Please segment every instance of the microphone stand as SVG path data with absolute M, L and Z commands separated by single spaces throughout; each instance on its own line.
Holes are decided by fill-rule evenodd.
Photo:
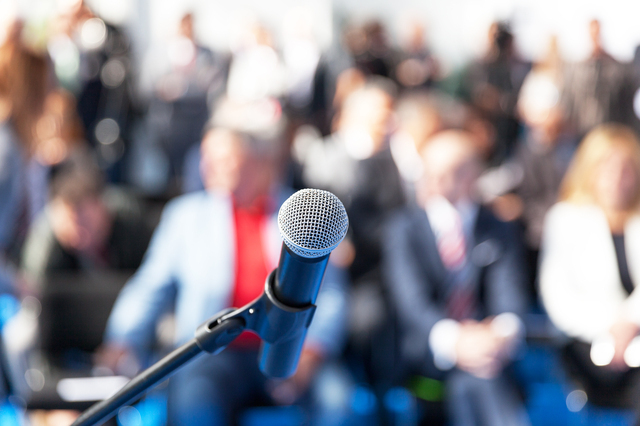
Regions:
M 265 283 L 265 290 L 259 298 L 244 307 L 237 309 L 227 309 L 214 316 L 198 327 L 194 338 L 176 349 L 128 382 L 124 387 L 111 397 L 95 404 L 84 412 L 71 426 L 93 426 L 105 421 L 112 417 L 118 409 L 134 400 L 144 392 L 169 376 L 204 352 L 215 355 L 220 352 L 245 330 L 251 330 L 257 333 L 263 341 L 261 352 L 265 346 L 300 338 L 305 334 L 317 307 L 312 304 L 302 307 L 289 306 L 280 302 L 274 294 L 275 270 L 270 274 Z

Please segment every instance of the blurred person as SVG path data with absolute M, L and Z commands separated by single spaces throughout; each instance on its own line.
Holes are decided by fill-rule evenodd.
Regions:
M 30 209 L 30 220 L 34 221 L 44 208 L 48 200 L 48 187 L 51 170 L 58 164 L 67 159 L 72 152 L 86 144 L 84 129 L 76 110 L 76 100 L 70 93 L 63 89 L 55 89 L 46 96 L 42 113 L 35 123 L 35 138 L 33 154 L 27 166 L 27 181 Z
M 552 322 L 570 340 L 563 350 L 566 367 L 571 375 L 586 392 L 590 403 L 638 408 L 639 379 L 638 338 L 640 331 L 640 308 L 636 286 L 640 279 L 637 274 L 636 266 L 640 260 L 638 246 L 640 239 L 640 143 L 631 128 L 617 124 L 604 124 L 589 132 L 578 149 L 562 184 L 559 201 L 548 213 L 544 227 L 539 275 L 542 300 Z
M 328 115 L 332 120 L 331 130 L 335 130 L 339 119 L 341 109 L 347 97 L 355 91 L 365 86 L 367 79 L 366 75 L 361 71 L 356 68 L 348 68 L 339 73 L 336 79 L 335 90 L 332 100 L 332 110 Z
M 633 97 L 636 88 L 631 67 L 616 60 L 603 48 L 601 36 L 601 23 L 597 20 L 592 20 L 589 24 L 589 30 L 592 46 L 592 51 L 590 57 L 582 62 L 567 66 L 564 78 L 563 102 L 566 106 L 569 120 L 581 138 L 595 126 L 611 121 L 629 125 L 633 125 L 635 120 L 633 112 Z
M 512 225 L 500 221 L 485 207 L 481 205 L 473 188 L 482 167 L 469 134 L 462 131 L 448 130 L 435 135 L 422 151 L 425 174 L 418 190 L 420 205 L 411 206 L 397 213 L 389 222 L 385 234 L 383 265 L 389 292 L 399 318 L 401 351 L 409 367 L 419 374 L 444 380 L 447 391 L 445 398 L 449 421 L 454 425 L 510 425 L 527 424 L 522 407 L 509 383 L 506 370 L 524 334 L 521 318 L 528 306 L 525 288 L 525 267 L 522 246 Z
M 480 159 L 486 167 L 494 167 L 499 165 L 504 160 L 496 155 L 497 145 L 497 134 L 496 129 L 488 114 L 484 111 L 471 104 L 465 104 L 463 108 L 462 126 L 453 126 L 453 128 L 462 128 L 471 135 L 477 153 Z
M 565 114 L 560 101 L 560 89 L 550 74 L 535 68 L 526 78 L 519 97 L 518 109 L 525 125 L 524 135 L 517 144 L 513 157 L 502 165 L 485 173 L 481 179 L 481 187 L 486 201 L 492 203 L 497 214 L 505 220 L 522 219 L 525 229 L 527 245 L 533 252 L 539 250 L 544 219 L 551 206 L 556 203 L 561 183 L 577 144 L 576 138 L 567 130 Z
M 546 54 L 540 61 L 536 63 L 533 70 L 537 73 L 546 75 L 561 89 L 563 88 L 564 76 L 566 65 L 560 53 L 558 43 L 558 39 L 556 35 L 552 35 L 549 39 Z
M 56 166 L 49 186 L 50 198 L 44 210 L 38 217 L 29 231 L 23 250 L 22 269 L 36 292 L 41 292 L 49 274 L 67 271 L 108 270 L 134 270 L 140 265 L 152 233 L 139 211 L 138 205 L 120 190 L 105 188 L 103 175 L 89 154 L 83 151 L 76 151 L 67 160 Z
M 405 191 L 409 199 L 413 199 L 415 192 L 415 185 L 422 176 L 423 166 L 420 153 L 429 139 L 444 126 L 443 119 L 438 109 L 438 103 L 434 96 L 427 92 L 411 92 L 402 96 L 395 105 L 395 115 L 397 122 L 397 127 L 390 139 L 390 148 L 393 159 L 403 180 Z
M 302 117 L 310 113 L 314 95 L 314 81 L 321 58 L 320 46 L 314 36 L 312 18 L 309 10 L 293 10 L 286 14 L 283 23 L 284 31 L 284 39 L 282 45 L 282 58 L 286 76 L 286 105 L 290 116 L 294 114 Z
M 352 236 L 355 249 L 355 258 L 350 269 L 353 281 L 369 273 L 378 274 L 382 223 L 389 213 L 407 202 L 403 189 L 400 175 L 389 147 L 389 139 L 392 129 L 392 116 L 395 92 L 395 86 L 392 81 L 378 77 L 371 79 L 361 88 L 348 95 L 340 111 L 336 131 L 324 140 L 303 140 L 294 145 L 294 156 L 302 167 L 302 178 L 306 185 L 330 190 L 342 199 L 351 219 Z
M 50 59 L 46 54 L 25 43 L 23 36 L 23 28 L 24 24 L 20 21 L 14 21 L 9 28 L 7 36 L 0 48 L 0 77 L 3 81 L 3 93 L 10 107 L 10 122 L 17 136 L 23 145 L 25 155 L 31 155 L 35 145 L 35 139 L 34 124 L 42 112 L 46 95 L 54 87 L 55 82 L 50 65 Z
M 282 104 L 275 98 L 267 98 L 249 102 L 239 102 L 228 97 L 224 96 L 217 102 L 214 113 L 209 123 L 209 127 L 218 127 L 235 130 L 264 141 L 265 145 L 270 145 L 270 155 L 280 164 L 288 161 L 289 155 L 286 143 L 281 142 L 286 136 L 289 124 L 289 116 L 283 112 Z M 203 180 L 205 164 L 202 160 L 205 145 L 201 144 L 194 146 L 186 155 L 182 181 L 183 193 L 198 191 L 205 189 L 205 184 Z
M 244 306 L 262 293 L 267 275 L 277 265 L 281 244 L 278 234 L 276 216 L 280 200 L 277 170 L 278 158 L 272 146 L 248 135 L 220 128 L 212 128 L 205 133 L 202 143 L 202 174 L 206 190 L 178 197 L 167 205 L 142 266 L 125 287 L 117 301 L 109 321 L 102 361 L 116 371 L 122 366 L 123 354 L 142 353 L 153 336 L 158 317 L 169 302 L 175 301 L 176 345 L 190 340 L 198 325 L 224 308 Z M 330 263 L 317 302 L 318 308 L 308 334 L 297 371 L 292 378 L 281 382 L 269 382 L 259 371 L 257 361 L 259 338 L 251 333 L 245 333 L 218 355 L 201 358 L 180 370 L 169 382 L 169 418 L 172 425 L 196 425 L 229 424 L 239 409 L 256 400 L 290 404 L 307 395 L 312 405 L 323 407 L 314 385 L 330 377 L 319 373 L 324 363 L 336 355 L 341 346 L 346 302 L 343 289 L 344 277 L 340 269 Z M 334 421 L 339 421 L 338 413 L 333 411 Z
M 389 43 L 386 29 L 381 21 L 373 20 L 360 25 L 356 24 L 348 25 L 345 31 L 343 41 L 347 51 L 352 57 L 356 68 L 368 75 L 375 75 L 389 78 L 393 78 L 393 70 L 396 58 L 396 53 Z
M 21 248 L 30 225 L 34 209 L 28 186 L 29 172 L 27 165 L 32 159 L 36 150 L 36 123 L 42 111 L 45 97 L 53 85 L 47 56 L 33 49 L 24 42 L 22 21 L 14 21 L 7 29 L 7 35 L 0 46 L 0 291 L 4 303 L 18 303 L 12 296 L 16 296 L 22 291 L 22 281 L 17 270 Z M 22 363 L 31 333 L 23 328 L 13 328 L 13 336 L 10 327 L 3 327 L 0 345 L 0 396 L 24 397 L 24 372 Z M 15 344 L 21 338 L 21 343 Z
M 120 161 L 128 151 L 128 134 L 131 114 L 134 104 L 131 94 L 131 63 L 130 40 L 123 30 L 107 23 L 93 12 L 84 0 L 73 0 L 61 6 L 51 26 L 51 34 L 46 46 L 53 62 L 56 76 L 62 87 L 74 94 L 77 99 L 77 111 L 84 128 L 90 132 L 86 134 L 86 140 L 95 146 L 101 162 L 108 170 L 108 176 L 111 181 L 119 181 L 123 179 Z M 111 131 L 105 132 L 108 127 Z
M 565 114 L 560 101 L 560 89 L 554 76 L 545 66 L 540 70 L 537 66 L 526 78 L 519 96 L 518 109 L 525 125 L 523 135 L 517 143 L 513 157 L 501 165 L 485 172 L 479 180 L 479 187 L 485 202 L 490 205 L 497 216 L 506 221 L 518 220 L 523 226 L 529 264 L 529 290 L 533 300 L 538 300 L 537 281 L 538 258 L 544 220 L 548 211 L 557 201 L 561 183 L 577 145 L 577 139 L 567 129 Z
M 496 133 L 496 143 L 493 154 L 493 162 L 500 163 L 511 154 L 519 129 L 519 123 L 516 112 L 516 103 L 522 83 L 530 68 L 529 64 L 520 59 L 515 48 L 514 37 L 508 25 L 504 23 L 493 23 L 489 30 L 490 48 L 481 60 L 471 65 L 467 78 L 468 91 L 471 103 L 485 113 L 492 123 Z
M 42 113 L 46 95 L 52 86 L 47 57 L 34 51 L 22 41 L 22 22 L 16 21 L 9 28 L 7 38 L 0 47 L 0 135 L 0 164 L 2 164 L 0 183 L 1 190 L 0 215 L 0 251 L 3 257 L 9 257 L 15 260 L 19 257 L 20 248 L 30 224 L 30 220 L 37 210 L 29 193 L 28 182 L 31 177 L 27 166 L 33 157 L 37 146 L 36 123 Z
M 255 22 L 247 27 L 235 46 L 231 46 L 233 51 L 226 94 L 231 99 L 237 102 L 248 102 L 270 97 L 278 98 L 284 95 L 287 83 L 283 59 L 274 44 L 272 33 L 262 24 Z
M 181 176 L 185 157 L 190 148 L 197 146 L 206 123 L 211 114 L 211 108 L 226 89 L 229 66 L 229 58 L 225 54 L 213 51 L 204 45 L 197 39 L 195 30 L 196 20 L 193 14 L 187 13 L 180 19 L 175 32 L 167 42 L 151 48 L 143 64 L 141 83 L 141 92 L 148 104 L 144 136 L 135 142 L 144 150 L 138 156 L 148 158 L 145 148 L 150 149 L 145 145 L 146 137 L 153 146 L 159 146 L 169 164 L 169 184 L 179 183 L 173 181 Z M 141 163 L 146 158 L 137 158 Z
M 439 63 L 429 49 L 425 40 L 425 29 L 423 23 L 415 19 L 411 19 L 403 23 L 401 30 L 401 48 L 399 62 L 395 68 L 394 73 L 395 79 L 403 88 L 430 87 L 439 76 Z
M 371 157 L 388 147 L 388 138 L 390 131 L 395 88 L 391 80 L 379 79 L 372 79 L 358 89 L 351 90 L 342 103 L 339 115 L 336 120 L 334 132 L 324 140 L 308 141 L 294 145 L 294 155 L 303 167 L 303 179 L 307 185 L 325 188 L 335 193 L 346 205 L 350 205 L 352 192 L 356 189 L 356 170 L 360 161 Z

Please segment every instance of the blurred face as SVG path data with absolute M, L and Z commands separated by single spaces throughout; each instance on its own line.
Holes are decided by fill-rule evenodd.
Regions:
M 472 141 L 479 156 L 484 160 L 488 160 L 494 151 L 495 147 L 495 129 L 492 123 L 487 120 L 480 118 L 472 118 L 467 121 L 466 126 L 466 130 L 472 137 Z
M 193 19 L 192 15 L 185 15 L 187 16 L 183 17 L 180 23 L 179 28 L 179 34 L 184 37 L 191 39 L 193 38 Z
M 390 120 L 392 111 L 392 99 L 384 92 L 377 90 L 370 90 L 365 93 L 361 93 L 356 99 L 345 105 L 345 109 L 341 118 L 340 129 L 344 131 L 356 131 L 368 135 L 371 139 L 374 145 L 374 150 L 380 147 L 384 141 L 388 133 Z
M 242 171 L 246 161 L 247 155 L 241 141 L 237 140 L 235 135 L 228 132 L 214 130 L 208 133 L 203 140 L 201 147 L 201 171 L 205 188 L 209 190 L 217 190 L 232 193 L 238 186 L 241 179 Z
M 230 132 L 215 130 L 208 134 L 202 142 L 201 151 L 201 170 L 206 190 L 215 190 L 233 194 L 240 204 L 250 205 L 258 197 L 267 193 L 271 186 L 273 178 L 273 164 L 271 159 L 264 158 L 249 151 L 238 137 Z
M 589 31 L 591 40 L 595 48 L 599 48 L 600 46 L 600 25 L 599 21 L 595 20 L 594 20 L 590 22 L 589 27 Z
M 602 162 L 597 168 L 595 176 L 595 193 L 597 202 L 606 210 L 621 211 L 632 208 L 635 200 L 639 182 L 638 181 L 639 177 L 635 164 L 628 154 L 619 150 L 613 152 L 606 158 Z
M 443 197 L 453 204 L 463 201 L 471 201 L 473 197 L 474 186 L 479 172 L 479 167 L 474 157 L 470 147 L 464 147 L 457 144 L 446 145 L 446 141 L 438 140 L 436 145 L 428 145 L 423 154 L 425 170 L 424 191 L 427 198 L 438 197 Z
M 64 248 L 80 252 L 95 251 L 103 247 L 110 230 L 110 217 L 102 200 L 96 197 L 92 197 L 75 204 L 59 199 L 52 200 L 51 211 L 52 228 L 57 239 Z

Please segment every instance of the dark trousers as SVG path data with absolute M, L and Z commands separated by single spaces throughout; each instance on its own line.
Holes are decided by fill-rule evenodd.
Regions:
M 447 394 L 447 410 L 450 423 L 454 426 L 510 426 L 527 425 L 525 410 L 515 387 L 504 374 L 492 379 L 482 379 L 460 370 L 453 370 L 445 379 Z
M 232 424 L 232 419 L 239 409 L 249 404 L 268 400 L 265 391 L 265 378 L 259 370 L 257 360 L 257 351 L 228 349 L 214 356 L 204 355 L 182 369 L 170 379 L 169 390 L 168 411 L 169 425 L 174 426 L 212 426 Z
M 590 355 L 591 345 L 578 341 L 573 341 L 563 348 L 562 353 L 563 362 L 569 376 L 584 388 L 590 402 L 596 405 L 607 407 L 633 409 L 640 413 L 640 369 L 636 368 L 625 371 L 615 371 L 607 367 L 600 367 L 593 364 Z
M 257 405 L 269 405 L 273 403 L 267 392 L 268 380 L 259 370 L 257 351 L 228 348 L 222 352 L 215 355 L 204 355 L 183 368 L 169 380 L 168 418 L 170 426 L 215 426 L 235 424 L 236 416 L 246 407 Z M 331 426 L 344 425 L 347 414 L 351 385 L 349 375 L 338 363 L 327 363 L 321 367 L 308 392 L 297 402 L 309 420 L 306 424 L 314 426 Z

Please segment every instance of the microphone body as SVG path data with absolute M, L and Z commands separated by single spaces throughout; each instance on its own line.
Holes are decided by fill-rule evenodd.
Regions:
M 270 309 L 265 315 L 261 336 L 263 340 L 259 358 L 259 366 L 262 372 L 269 377 L 280 378 L 290 377 L 295 371 L 301 354 L 307 330 L 315 311 L 314 305 L 328 261 L 329 255 L 313 259 L 304 258 L 293 253 L 283 244 L 280 260 L 278 267 L 271 275 L 266 285 L 265 294 L 270 298 L 272 303 L 279 304 L 278 309 Z
M 283 243 L 279 263 L 276 272 L 276 278 L 274 291 L 275 295 L 281 302 L 294 307 L 303 307 L 315 303 L 328 262 L 329 254 L 316 258 L 305 258 L 294 253 Z
M 278 215 L 278 224 L 283 241 L 278 268 L 269 277 L 266 284 L 265 295 L 271 302 L 266 306 L 277 306 L 277 309 L 267 309 L 259 334 L 263 340 L 261 348 L 259 365 L 262 372 L 267 376 L 279 378 L 289 377 L 295 372 L 306 334 L 315 310 L 315 303 L 328 262 L 330 252 L 343 240 L 348 228 L 348 220 L 344 207 L 338 198 L 329 192 L 312 189 L 297 191 L 282 206 Z

